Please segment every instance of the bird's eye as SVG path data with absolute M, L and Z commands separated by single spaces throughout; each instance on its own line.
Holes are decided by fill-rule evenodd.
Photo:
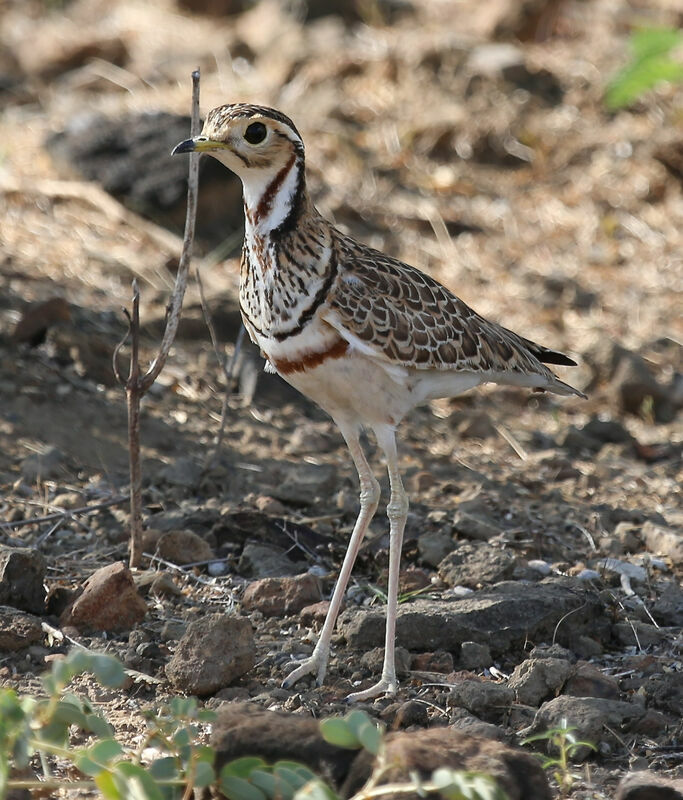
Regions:
M 266 127 L 263 123 L 255 122 L 248 126 L 244 134 L 245 140 L 251 144 L 257 144 L 261 142 L 265 139 L 267 131 Z

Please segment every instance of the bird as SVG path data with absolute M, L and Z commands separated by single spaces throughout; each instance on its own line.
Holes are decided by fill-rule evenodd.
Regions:
M 575 366 L 577 362 L 560 352 L 535 343 L 483 317 L 431 276 L 344 234 L 316 209 L 307 190 L 304 142 L 292 119 L 276 109 L 245 102 L 217 106 L 207 114 L 200 134 L 177 144 L 172 153 L 209 153 L 241 179 L 246 227 L 240 267 L 239 305 L 246 330 L 265 358 L 265 370 L 274 372 L 325 410 L 336 424 L 345 441 L 359 477 L 360 507 L 320 635 L 311 656 L 298 664 L 282 683 L 288 689 L 305 675 L 314 675 L 318 686 L 323 684 L 329 659 L 331 639 L 356 557 L 380 501 L 380 487 L 361 445 L 361 431 L 371 429 L 386 460 L 390 492 L 386 511 L 389 523 L 389 559 L 384 658 L 379 681 L 346 697 L 350 703 L 397 693 L 395 644 L 401 550 L 409 503 L 400 475 L 396 438 L 397 426 L 412 408 L 432 399 L 455 396 L 484 383 L 506 384 L 563 395 L 585 397 L 582 392 L 559 379 L 545 364 Z

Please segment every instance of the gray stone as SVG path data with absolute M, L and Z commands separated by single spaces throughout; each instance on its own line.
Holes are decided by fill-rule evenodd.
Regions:
M 658 623 L 666 626 L 675 627 L 683 627 L 683 590 L 677 580 L 665 581 L 659 583 L 659 595 L 650 609 Z
M 471 512 L 464 508 L 460 507 L 456 512 L 453 519 L 453 524 L 455 531 L 461 535 L 471 539 L 486 541 L 501 533 L 501 527 L 487 515 L 481 512 Z
M 2 605 L 0 609 L 0 652 L 17 651 L 41 641 L 43 637 L 43 633 L 40 620 L 36 617 L 12 607 Z
M 463 641 L 473 641 L 489 645 L 494 657 L 507 653 L 513 646 L 521 646 L 530 639 L 540 640 L 552 638 L 558 622 L 563 621 L 557 630 L 557 637 L 563 642 L 571 642 L 577 635 L 590 631 L 592 635 L 607 634 L 608 622 L 601 623 L 601 608 L 595 594 L 568 578 L 549 578 L 542 581 L 521 587 L 517 582 L 507 582 L 457 598 L 442 600 L 417 599 L 399 607 L 397 621 L 397 643 L 414 651 L 432 651 L 440 649 L 457 652 Z M 385 616 L 382 609 L 348 608 L 340 617 L 341 630 L 350 647 L 361 651 L 383 644 Z
M 624 443 L 633 442 L 634 438 L 621 422 L 613 420 L 603 420 L 595 416 L 580 430 L 585 434 L 597 440 L 602 443 Z
M 497 583 L 511 577 L 515 566 L 515 558 L 510 552 L 477 542 L 464 542 L 455 545 L 451 552 L 440 563 L 438 569 L 439 578 L 449 586 L 467 586 L 473 588 L 488 584 Z
M 337 483 L 338 475 L 336 468 L 329 464 L 316 465 L 305 463 L 289 464 L 287 473 L 282 483 L 269 489 L 269 494 L 282 502 L 297 505 L 308 506 L 316 497 L 330 493 Z
M 158 479 L 172 486 L 176 486 L 184 488 L 191 488 L 195 487 L 199 484 L 202 474 L 203 466 L 189 457 L 181 457 L 165 465 L 159 472 Z
M 189 694 L 206 696 L 228 686 L 252 668 L 255 662 L 255 649 L 252 625 L 247 618 L 223 614 L 212 614 L 190 623 L 174 654 L 165 667 L 166 676 L 175 688 Z
M 374 674 L 379 675 L 382 670 L 384 658 L 384 647 L 376 647 L 364 653 L 360 661 L 361 665 Z M 404 677 L 409 674 L 411 666 L 411 655 L 407 649 L 399 646 L 395 648 L 396 669 L 398 677 Z
M 648 550 L 652 553 L 667 556 L 675 566 L 679 566 L 683 565 L 683 534 L 671 528 L 653 523 L 649 520 L 643 524 L 641 534 Z
M 0 604 L 9 605 L 30 612 L 39 614 L 44 613 L 46 594 L 44 583 L 46 564 L 44 557 L 39 551 L 28 548 L 18 548 L 0 547 Z
M 529 730 L 524 731 L 524 735 L 540 733 L 559 726 L 566 720 L 568 725 L 576 728 L 573 733 L 579 740 L 589 742 L 597 747 L 604 741 L 616 746 L 616 741 L 608 729 L 620 731 L 639 721 L 645 715 L 645 709 L 632 703 L 601 698 L 587 697 L 581 698 L 563 695 L 546 702 L 539 709 Z M 593 751 L 588 746 L 577 748 L 572 757 L 574 761 L 584 761 Z
M 563 689 L 563 694 L 581 697 L 598 697 L 606 699 L 620 699 L 620 693 L 618 681 L 611 676 L 605 674 L 595 666 L 587 662 L 579 662 L 573 668 L 572 673 L 566 682 Z
M 503 728 L 492 723 L 483 721 L 462 709 L 460 709 L 462 716 L 457 716 L 452 722 L 450 727 L 469 736 L 475 736 L 500 741 L 506 740 L 506 734 Z
M 564 437 L 559 445 L 573 453 L 580 453 L 586 451 L 594 453 L 599 451 L 603 444 L 600 440 L 590 435 L 586 431 L 571 425 Z
M 454 549 L 454 542 L 452 536 L 448 532 L 441 530 L 431 530 L 419 535 L 417 539 L 417 544 L 419 555 L 422 561 L 429 566 L 435 567 Z
M 492 723 L 501 722 L 515 698 L 514 691 L 506 686 L 489 680 L 466 680 L 456 684 L 450 691 L 450 700 L 451 704 L 465 709 L 480 719 Z
M 179 640 L 187 630 L 187 623 L 181 620 L 167 620 L 163 625 L 160 634 L 161 641 L 166 642 Z
M 683 800 L 683 779 L 668 779 L 654 774 L 646 770 L 642 770 L 627 775 L 620 781 L 614 800 Z
M 39 480 L 43 480 L 57 478 L 62 474 L 62 468 L 64 460 L 64 455 L 57 447 L 49 446 L 41 450 L 28 456 L 22 461 L 21 468 L 21 474 L 23 479 L 29 483 L 32 484 Z
M 659 644 L 662 640 L 666 638 L 666 633 L 653 625 L 636 620 L 631 620 L 630 622 L 624 621 L 615 623 L 612 627 L 613 635 L 620 644 L 626 646 L 637 646 L 641 648 L 646 648 Z
M 467 670 L 483 669 L 491 665 L 492 659 L 490 649 L 488 645 L 470 641 L 462 643 L 460 650 L 458 663 L 460 668 Z
M 518 701 L 523 704 L 537 706 L 544 700 L 558 694 L 572 671 L 572 664 L 568 661 L 555 658 L 530 658 L 517 665 L 508 682 L 508 687 L 515 691 Z
M 263 578 L 289 576 L 299 573 L 301 568 L 288 558 L 282 549 L 257 542 L 248 541 L 244 547 L 237 568 L 238 572 L 245 577 L 262 579 Z
M 673 399 L 667 387 L 661 385 L 653 374 L 644 358 L 639 354 L 626 350 L 622 350 L 610 387 L 622 411 L 638 415 L 643 413 L 644 408 L 650 403 L 656 421 L 662 423 L 669 422 L 674 418 L 675 414 Z
M 457 427 L 457 433 L 462 438 L 473 438 L 484 439 L 493 437 L 498 435 L 495 427 L 489 415 L 484 412 L 471 412 Z

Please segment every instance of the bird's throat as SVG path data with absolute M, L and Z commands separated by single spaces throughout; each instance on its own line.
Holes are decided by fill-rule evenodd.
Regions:
M 275 234 L 281 234 L 295 227 L 307 204 L 303 159 L 293 152 L 287 162 L 274 174 L 260 171 L 243 180 L 244 190 L 245 220 L 247 238 L 251 236 L 260 238 Z

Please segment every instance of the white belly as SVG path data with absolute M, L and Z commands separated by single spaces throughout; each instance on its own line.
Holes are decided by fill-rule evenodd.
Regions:
M 288 382 L 319 405 L 335 419 L 342 419 L 352 423 L 397 425 L 412 408 L 430 399 L 457 395 L 481 383 L 481 376 L 471 373 L 422 371 L 387 365 L 352 350 L 341 358 L 330 359 L 310 370 L 292 373 L 281 376 Z

